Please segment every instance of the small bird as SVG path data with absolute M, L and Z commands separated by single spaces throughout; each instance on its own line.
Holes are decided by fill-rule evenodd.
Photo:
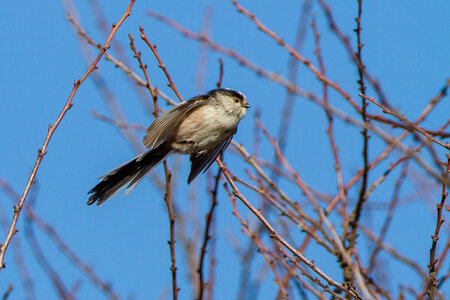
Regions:
M 170 153 L 180 153 L 190 155 L 191 168 L 187 183 L 189 184 L 201 171 L 205 172 L 215 160 L 228 146 L 237 130 L 238 123 L 245 115 L 250 106 L 242 93 L 231 89 L 215 89 L 204 95 L 194 97 L 175 106 L 154 120 L 147 130 L 142 142 L 148 150 L 130 161 L 116 168 L 104 176 L 100 177 L 101 181 L 87 193 L 91 195 L 87 203 L 89 205 L 95 203 L 101 205 L 127 184 L 126 195 L 130 192 L 150 170 L 166 158 Z

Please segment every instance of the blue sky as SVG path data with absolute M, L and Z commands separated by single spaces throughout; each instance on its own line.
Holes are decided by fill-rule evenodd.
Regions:
M 168 239 L 168 222 L 161 192 L 146 179 L 127 198 L 121 193 L 101 207 L 88 207 L 86 193 L 97 181 L 98 177 L 133 157 L 135 153 L 116 128 L 92 117 L 91 110 L 109 116 L 101 94 L 89 77 L 76 94 L 73 106 L 54 134 L 37 176 L 35 209 L 99 275 L 110 283 L 122 298 L 154 299 L 170 290 Z M 54 121 L 68 97 L 74 81 L 85 72 L 86 66 L 72 26 L 67 20 L 62 3 L 56 1 L 26 2 L 5 1 L 0 6 L 1 47 L 0 98 L 0 174 L 18 193 L 22 192 L 47 132 L 48 125 Z M 242 15 L 227 1 L 169 1 L 157 2 L 137 1 L 130 15 L 114 38 L 122 44 L 135 73 L 142 74 L 128 47 L 128 32 L 134 35 L 153 84 L 175 99 L 153 56 L 139 37 L 139 25 L 143 26 L 148 37 L 155 44 L 178 89 L 186 99 L 214 88 L 218 77 L 218 58 L 223 57 L 225 70 L 223 86 L 239 90 L 246 94 L 252 109 L 240 125 L 235 140 L 252 150 L 254 112 L 260 109 L 262 121 L 273 135 L 277 134 L 286 93 L 284 88 L 256 75 L 224 55 L 209 51 L 204 86 L 196 86 L 195 79 L 199 58 L 199 44 L 183 37 L 178 32 L 145 15 L 148 8 L 161 13 L 196 32 L 201 29 L 203 11 L 207 8 L 212 9 L 211 39 L 235 50 L 260 66 L 287 77 L 289 56 L 285 50 L 258 30 L 252 22 Z M 380 82 L 391 103 L 413 121 L 449 78 L 450 63 L 449 52 L 450 5 L 447 0 L 429 2 L 413 1 L 364 1 L 362 38 L 364 42 L 363 59 L 368 69 Z M 297 96 L 293 111 L 294 118 L 285 155 L 311 187 L 335 195 L 336 186 L 331 157 L 325 133 L 326 119 L 322 109 Z M 400 207 L 387 238 L 388 242 L 403 249 L 425 269 L 434 225 L 434 203 L 439 199 L 438 186 L 431 186 L 432 192 Z M 240 270 L 230 244 L 230 234 L 246 244 L 248 239 L 240 232 L 239 223 L 231 214 L 232 206 L 222 189 L 217 214 L 217 299 L 235 298 Z M 313 1 L 312 9 L 322 36 L 321 44 L 328 77 L 337 82 L 357 98 L 356 70 L 341 44 L 329 30 L 319 4 Z M 241 1 L 243 5 L 291 45 L 295 40 L 302 1 Z M 98 72 L 108 85 L 130 122 L 148 126 L 152 120 L 143 110 L 135 90 L 127 81 L 123 73 L 109 62 L 101 60 Z M 101 294 L 78 272 L 37 228 L 36 233 L 49 260 L 59 270 L 66 285 L 70 287 L 81 278 L 79 299 L 99 298 Z M 200 177 L 190 190 L 185 183 L 188 172 L 188 158 L 179 156 L 169 160 L 170 166 L 181 164 L 175 196 L 176 205 L 183 211 L 190 209 L 189 191 L 200 190 L 198 208 L 192 211 L 201 221 L 209 205 L 205 184 L 206 176 Z M 341 146 L 344 179 L 348 179 L 361 165 L 361 139 L 358 129 L 336 120 L 336 138 Z M 37 294 L 48 299 L 57 298 L 50 282 L 36 263 L 24 239 L 24 215 L 20 216 L 17 239 L 21 241 Z M 355 2 L 330 3 L 338 25 L 354 41 L 356 6 Z M 0 271 L 0 294 L 10 282 L 14 283 L 13 299 L 25 299 L 25 294 L 15 266 L 11 247 L 6 256 L 7 269 Z M 98 28 L 88 1 L 77 1 L 75 5 L 80 24 L 96 42 L 103 43 L 105 37 Z M 449 119 L 449 99 L 445 99 L 422 125 L 435 130 Z M 118 20 L 128 4 L 124 1 L 100 1 L 109 25 Z M 332 259 L 324 256 L 322 262 L 319 248 L 312 247 L 304 254 L 339 279 Z M 319 92 L 321 85 L 304 66 L 300 66 L 298 84 L 302 89 Z M 192 298 L 186 278 L 187 267 L 178 248 L 180 299 Z M 411 276 L 411 283 L 418 278 L 395 263 L 388 266 L 392 275 L 390 287 L 396 293 L 400 275 Z M 313 32 L 309 27 L 301 54 L 315 62 Z M 392 193 L 392 184 L 373 193 L 371 204 L 388 203 Z M 228 153 L 226 158 L 229 168 L 244 177 L 245 161 Z M 0 208 L 10 221 L 13 204 L 0 192 Z M 337 107 L 351 114 L 350 106 L 332 91 L 329 96 Z M 411 179 L 401 192 L 406 204 L 410 194 L 417 194 L 418 188 Z M 379 212 L 372 212 L 363 219 L 366 225 L 380 228 Z M 273 299 L 275 284 L 270 283 L 261 290 L 258 299 Z M 273 148 L 264 140 L 259 149 L 267 160 L 273 159 Z M 385 144 L 374 141 L 370 152 L 373 159 Z M 299 191 L 287 184 L 285 188 L 305 202 Z M 373 181 L 387 168 L 387 162 L 374 172 Z M 448 239 L 448 226 L 442 229 L 443 241 Z M 370 113 L 381 113 L 377 107 L 370 105 Z M 418 176 L 422 176 L 419 166 L 413 164 Z M 244 207 L 239 207 L 244 216 L 249 216 Z M 438 148 L 438 153 L 442 159 L 445 152 Z M 353 190 L 349 195 L 355 197 L 358 190 Z M 376 96 L 370 88 L 367 95 Z M 162 175 L 162 166 L 155 171 Z M 449 283 L 444 289 L 450 293 Z M 90 48 L 92 55 L 98 50 Z M 137 132 L 140 141 L 143 133 Z

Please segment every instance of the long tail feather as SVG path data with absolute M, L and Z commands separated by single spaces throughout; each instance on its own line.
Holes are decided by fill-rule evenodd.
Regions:
M 87 193 L 92 194 L 86 204 L 91 205 L 96 202 L 98 206 L 104 203 L 107 199 L 113 196 L 122 188 L 127 184 L 130 183 L 127 189 L 128 193 L 145 175 L 149 171 L 164 159 L 171 151 L 170 147 L 164 143 L 158 147 L 142 154 L 128 162 L 118 167 L 102 177 L 102 180 Z

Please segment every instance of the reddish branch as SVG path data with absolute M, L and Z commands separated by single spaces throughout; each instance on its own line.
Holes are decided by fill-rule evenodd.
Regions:
M 437 243 L 439 239 L 439 235 L 441 226 L 444 222 L 444 220 L 442 217 L 442 211 L 446 200 L 448 196 L 448 192 L 446 192 L 446 186 L 444 183 L 442 186 L 441 200 L 439 204 L 437 204 L 437 209 L 436 226 L 435 230 L 434 235 L 431 236 L 432 240 L 432 245 L 430 251 L 430 258 L 428 266 L 429 270 L 429 278 L 428 285 L 426 293 L 429 295 L 429 299 L 435 299 L 436 294 L 437 290 L 437 282 L 438 284 L 436 264 L 438 261 L 436 258 L 436 249 Z M 447 155 L 447 165 L 446 163 L 447 171 L 447 177 L 450 172 L 450 152 Z
M 176 218 L 174 213 L 172 201 L 171 196 L 171 188 L 170 183 L 171 177 L 171 173 L 168 169 L 166 160 L 164 161 L 164 169 L 166 176 L 166 192 L 164 196 L 164 200 L 166 204 L 168 212 L 170 227 L 170 239 L 168 242 L 170 248 L 171 260 L 171 265 L 170 269 L 172 274 L 172 291 L 173 299 L 176 300 L 178 296 L 179 289 L 177 283 L 177 275 L 176 273 L 177 269 L 176 265 L 175 244 L 176 243 L 175 236 L 175 222 Z
M 232 141 L 232 145 L 236 148 L 243 157 L 255 170 L 263 181 L 267 183 L 268 187 L 268 191 L 270 189 L 280 196 L 281 200 L 277 202 L 283 207 L 287 209 L 287 210 L 284 214 L 282 209 L 281 212 L 288 217 L 293 216 L 296 221 L 297 225 L 304 230 L 308 232 L 307 228 L 302 225 L 305 221 L 309 222 L 314 227 L 313 231 L 317 229 L 321 232 L 326 239 L 331 242 L 331 240 L 321 224 L 313 219 L 313 218 L 304 212 L 297 202 L 295 202 L 287 196 L 285 192 L 277 185 L 273 182 L 258 163 L 255 158 L 248 154 L 244 147 Z M 265 192 L 260 192 L 263 197 Z M 271 197 L 266 198 L 271 202 Z M 288 210 L 288 207 L 293 208 Z
M 331 299 L 338 299 L 342 300 L 345 298 L 343 298 L 329 287 L 328 285 L 324 284 L 316 277 L 311 276 L 306 270 L 299 265 L 298 260 L 299 259 L 294 259 L 284 248 L 279 245 L 279 249 L 292 265 L 299 269 L 301 274 L 307 278 L 312 282 L 319 286 L 323 289 L 323 291 L 331 294 L 334 298 Z M 323 298 L 321 297 L 317 297 L 321 299 Z
M 98 29 L 102 32 L 105 37 L 108 35 L 109 31 L 108 22 L 104 10 L 101 5 L 100 0 L 88 0 L 92 13 L 96 20 L 96 24 Z M 145 91 L 135 84 L 133 78 L 127 75 L 127 80 L 131 88 L 135 91 L 138 96 L 145 111 L 149 116 L 152 115 L 152 104 L 148 96 Z M 130 61 L 126 49 L 119 40 L 112 40 L 112 49 L 119 59 L 123 66 L 130 66 Z
M 15 287 L 11 284 L 10 283 L 7 289 L 4 293 L 2 297 L 2 300 L 7 300 L 8 298 L 12 292 L 14 288 Z
M 133 35 L 129 34 L 128 34 L 130 42 L 130 47 L 134 54 L 134 57 L 138 60 L 140 68 L 143 71 L 146 83 L 145 87 L 149 90 L 150 93 L 153 100 L 154 110 L 153 115 L 155 118 L 159 115 L 159 111 L 157 99 L 157 94 L 153 88 L 152 90 L 152 85 L 151 85 L 147 70 L 147 65 L 143 63 L 142 59 L 141 58 L 141 52 L 136 49 Z
M 446 258 L 450 250 L 450 234 L 449 234 L 446 245 L 439 257 L 438 260 L 437 264 L 435 268 L 438 271 L 442 268 L 444 259 Z M 440 279 L 439 282 L 438 288 L 442 283 Z M 449 211 L 450 211 L 449 207 L 447 205 L 446 210 Z M 445 204 L 444 205 L 445 207 Z
M 79 87 L 91 73 L 95 70 L 100 59 L 109 47 L 109 44 L 115 34 L 124 21 L 131 13 L 131 9 L 135 1 L 136 0 L 131 0 L 131 1 L 126 11 L 117 24 L 113 24 L 112 30 L 100 52 L 94 61 L 82 77 L 74 82 L 74 86 L 65 105 L 54 123 L 49 125 L 47 135 L 42 146 L 38 151 L 38 155 L 36 161 L 18 205 L 14 205 L 14 213 L 9 232 L 4 242 L 0 248 L 0 271 L 5 267 L 4 262 L 4 257 L 8 246 L 12 238 L 17 231 L 16 226 L 20 213 L 31 187 L 35 181 L 35 178 L 40 165 L 43 158 L 47 152 L 48 145 L 56 129 L 65 115 L 72 106 L 73 105 L 72 101 Z
M 205 81 L 207 69 L 209 63 L 208 58 L 209 47 L 201 43 L 198 53 L 198 57 L 197 71 L 195 77 L 195 88 L 198 94 L 205 90 Z M 207 6 L 203 12 L 203 16 L 201 25 L 200 34 L 206 36 L 210 36 L 212 26 L 212 22 L 213 10 L 211 6 Z
M 327 252 L 336 255 L 335 250 L 328 245 L 331 244 L 331 238 L 328 237 L 328 235 L 324 234 L 324 238 L 319 237 L 315 232 L 315 229 L 320 228 L 320 224 L 299 214 L 295 211 L 291 209 L 278 197 L 272 193 L 272 190 L 259 178 L 258 178 L 247 170 L 247 173 L 251 180 L 258 182 L 259 187 L 254 186 L 236 176 L 237 175 L 232 174 L 230 170 L 228 170 L 233 180 L 252 190 L 256 192 L 269 202 L 275 208 L 280 211 L 280 215 L 287 218 L 291 221 L 303 231 L 313 238 L 316 242 L 318 244 L 325 248 Z M 312 223 L 312 226 L 306 225 L 305 220 Z M 301 249 L 300 252 L 304 252 Z
M 207 296 L 207 300 L 212 300 L 214 297 L 214 293 L 215 279 L 217 260 L 216 255 L 217 239 L 213 239 L 211 242 L 210 250 L 208 251 L 209 255 L 209 266 L 208 271 L 209 269 L 208 280 L 208 284 L 206 288 Z M 213 225 L 213 229 L 215 228 Z
M 368 142 L 369 138 L 367 126 L 364 127 L 361 132 L 363 139 L 363 147 L 362 151 L 363 161 L 363 169 L 361 187 L 360 187 L 358 200 L 349 220 L 348 224 L 343 225 L 346 227 L 350 227 L 350 232 L 349 236 L 344 236 L 344 240 L 348 240 L 347 249 L 348 253 L 351 254 L 356 246 L 357 230 L 360 217 L 362 213 L 363 205 L 367 199 L 366 197 L 366 192 L 368 183 L 369 167 L 369 160 L 368 156 L 369 148 Z M 357 38 L 357 52 L 355 53 L 359 77 L 358 81 L 361 100 L 361 117 L 365 125 L 369 123 L 366 113 L 367 104 L 365 98 L 361 96 L 365 94 L 366 88 L 363 75 L 365 67 L 362 61 L 362 51 L 363 45 L 361 41 L 361 24 L 362 0 L 358 0 L 358 14 L 355 20 L 357 26 L 355 30 Z M 347 264 L 343 264 L 344 279 L 353 284 L 355 274 L 352 272 Z
M 320 0 L 318 1 L 324 12 L 328 22 L 330 28 L 336 35 L 342 43 L 348 54 L 358 67 L 358 69 L 361 69 L 359 64 L 360 62 L 350 43 L 350 39 L 345 35 L 341 31 L 334 20 L 331 9 L 325 2 L 324 0 Z M 386 97 L 384 94 L 378 81 L 374 79 L 372 75 L 365 69 L 367 68 L 362 68 L 364 78 L 365 77 L 375 90 L 380 98 L 383 104 L 389 105 Z M 361 7 L 361 6 L 358 0 L 358 6 Z
M 145 34 L 144 29 L 141 25 L 139 29 L 141 33 L 141 39 L 143 39 L 146 43 L 153 53 L 158 62 L 158 67 L 162 69 L 168 80 L 169 81 L 168 86 L 173 90 L 180 102 L 184 100 L 183 99 L 177 89 L 172 80 L 170 75 L 169 74 L 158 53 L 156 50 L 156 45 L 152 45 Z
M 395 208 L 397 207 L 400 196 L 400 191 L 402 184 L 406 178 L 408 164 L 404 163 L 400 175 L 395 183 L 394 192 L 391 203 L 390 203 L 387 215 L 380 231 L 379 238 L 376 244 L 375 248 L 372 252 L 370 256 L 369 265 L 366 271 L 370 274 L 374 268 L 376 263 L 376 259 L 377 255 L 382 248 L 381 244 L 383 243 L 387 233 L 387 231 L 391 223 L 394 213 Z M 398 164 L 402 162 L 408 158 L 404 156 L 394 164 L 392 164 L 386 172 L 384 176 L 385 176 Z
M 365 234 L 370 240 L 377 244 L 379 243 L 382 249 L 393 257 L 398 261 L 403 263 L 410 268 L 415 271 L 420 278 L 425 279 L 427 278 L 427 274 L 423 271 L 419 264 L 403 255 L 392 246 L 386 243 L 387 242 L 380 241 L 379 237 L 367 228 L 362 226 L 360 226 L 361 232 Z
M 360 96 L 365 99 L 373 103 L 379 107 L 383 110 L 383 113 L 389 114 L 396 117 L 397 118 L 402 122 L 406 124 L 406 125 L 409 129 L 409 131 L 416 131 L 420 133 L 426 137 L 426 138 L 443 147 L 449 150 L 450 150 L 450 144 L 448 143 L 445 144 L 439 141 L 434 137 L 432 136 L 425 130 L 420 127 L 407 119 L 404 115 L 394 111 L 381 104 L 374 99 L 374 98 L 366 96 L 362 93 L 361 92 Z
M 327 84 L 323 81 L 323 95 L 324 107 L 328 122 L 327 133 L 334 160 L 334 167 L 335 167 L 338 186 L 338 192 L 342 206 L 343 224 L 346 224 L 348 216 L 347 213 L 347 209 L 346 192 L 344 187 L 344 183 L 338 151 L 334 134 L 333 123 L 334 118 L 332 114 L 329 109 L 328 92 L 328 88 Z M 315 53 L 317 57 L 320 70 L 325 76 L 325 67 L 321 53 L 320 42 L 320 35 L 317 29 L 316 24 L 314 18 L 311 24 L 311 26 L 314 32 L 315 42 Z
M 146 82 L 142 79 L 135 73 L 134 73 L 132 69 L 125 65 L 119 60 L 112 56 L 110 53 L 106 52 L 104 55 L 105 59 L 111 62 L 118 68 L 125 72 L 125 74 L 132 78 L 137 85 L 141 86 L 146 87 Z M 90 45 L 100 50 L 102 49 L 102 45 L 93 41 L 87 34 L 83 29 L 79 23 L 70 15 L 68 15 L 68 20 L 74 25 L 76 29 L 78 34 Z
M 229 190 L 224 179 L 224 187 L 232 203 L 233 209 L 233 215 L 237 217 L 241 224 L 244 233 L 249 236 L 254 243 L 257 247 L 259 252 L 265 259 L 272 270 L 275 277 L 275 281 L 280 288 L 280 292 L 282 296 L 282 299 L 288 299 L 288 295 L 286 289 L 283 282 L 278 274 L 274 259 L 278 260 L 275 254 L 271 251 L 268 248 L 262 241 L 260 237 L 261 236 L 259 232 L 254 232 L 250 227 L 247 221 L 245 221 L 239 213 L 236 203 L 236 198 Z
M 224 71 L 222 58 L 219 58 L 219 78 L 217 83 L 216 84 L 217 88 L 221 88 L 222 84 L 223 76 Z

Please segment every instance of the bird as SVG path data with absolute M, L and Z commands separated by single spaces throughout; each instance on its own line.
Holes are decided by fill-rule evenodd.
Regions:
M 153 123 L 147 128 L 143 143 L 147 150 L 143 153 L 99 178 L 102 180 L 88 192 L 90 196 L 87 205 L 91 205 L 95 203 L 99 206 L 112 197 L 126 185 L 128 184 L 125 192 L 126 196 L 144 177 L 150 170 L 164 160 L 169 154 L 176 153 L 190 155 L 191 167 L 187 181 L 188 185 L 201 171 L 205 172 L 215 160 L 228 146 L 237 130 L 237 126 L 250 107 L 244 94 L 232 89 L 221 88 L 212 90 L 204 95 L 197 96 L 176 105 L 161 115 L 154 119 Z

